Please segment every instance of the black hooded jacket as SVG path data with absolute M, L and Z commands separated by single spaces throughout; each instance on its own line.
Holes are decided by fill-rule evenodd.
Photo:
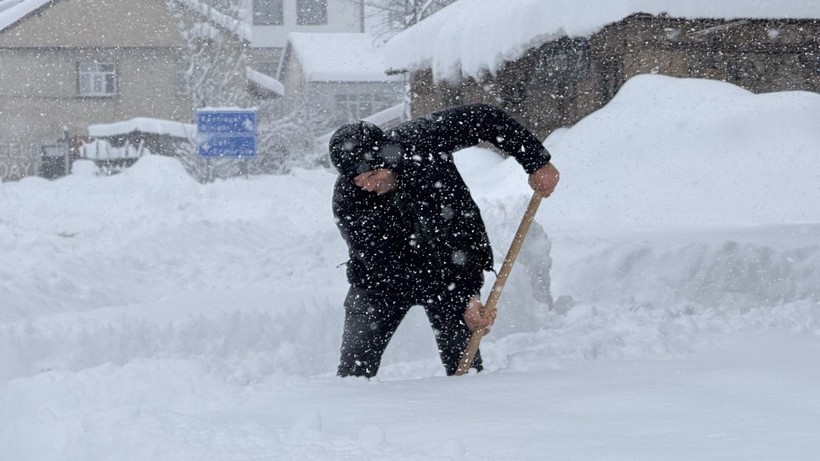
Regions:
M 492 270 L 493 256 L 481 214 L 453 161 L 455 151 L 487 141 L 514 157 L 529 174 L 549 163 L 550 155 L 533 135 L 503 111 L 489 105 L 473 104 L 435 113 L 400 124 L 386 133 L 380 159 L 397 176 L 398 190 L 380 195 L 360 189 L 347 177 L 340 175 L 335 185 L 333 207 L 337 225 L 349 248 L 348 279 L 352 285 L 368 290 L 410 296 L 419 302 L 445 290 L 457 290 L 468 295 L 478 294 L 483 282 L 483 271 Z

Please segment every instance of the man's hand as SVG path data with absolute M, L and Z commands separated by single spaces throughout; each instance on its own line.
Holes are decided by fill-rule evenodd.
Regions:
M 464 320 L 470 330 L 474 332 L 485 327 L 485 334 L 488 332 L 496 317 L 496 312 L 493 308 L 492 312 L 487 312 L 480 300 L 473 296 L 469 301 L 464 313 Z
M 353 180 L 355 185 L 369 192 L 374 192 L 380 195 L 394 191 L 397 187 L 397 180 L 395 174 L 389 169 L 381 168 L 383 169 L 371 170 L 357 175 Z
M 559 173 L 551 162 L 529 175 L 528 181 L 531 188 L 541 196 L 545 198 L 550 196 L 553 192 L 559 181 Z

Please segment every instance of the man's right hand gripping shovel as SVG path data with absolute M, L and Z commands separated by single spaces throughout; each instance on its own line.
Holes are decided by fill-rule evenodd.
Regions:
M 477 297 L 472 297 L 469 301 L 464 314 L 464 320 L 469 329 L 474 333 L 483 330 L 483 334 L 487 334 L 495 320 L 496 316 L 496 309 L 487 309 Z

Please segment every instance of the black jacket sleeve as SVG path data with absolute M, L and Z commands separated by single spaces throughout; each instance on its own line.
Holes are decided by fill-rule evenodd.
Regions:
M 551 156 L 536 137 L 518 122 L 501 109 L 485 104 L 471 104 L 433 113 L 424 118 L 431 122 L 428 126 L 430 139 L 438 145 L 434 146 L 438 152 L 450 152 L 472 146 L 482 142 L 489 142 L 518 161 L 529 175 L 547 164 L 550 160 Z

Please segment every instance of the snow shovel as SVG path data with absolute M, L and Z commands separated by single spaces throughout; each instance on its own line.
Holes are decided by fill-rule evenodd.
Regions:
M 486 315 L 496 310 L 496 305 L 509 275 L 540 204 L 542 196 L 535 192 L 531 199 L 509 249 L 492 289 L 484 306 Z M 455 375 L 460 376 L 466 374 L 472 364 L 474 358 L 479 346 L 482 337 L 488 332 L 486 327 L 473 332 L 466 348 L 461 357 Z

